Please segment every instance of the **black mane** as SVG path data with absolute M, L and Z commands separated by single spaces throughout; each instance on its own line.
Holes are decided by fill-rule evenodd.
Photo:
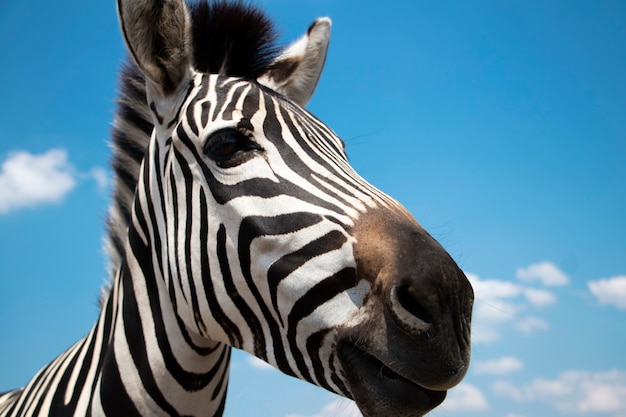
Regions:
M 192 64 L 196 70 L 205 73 L 215 73 L 252 80 L 256 79 L 267 70 L 279 51 L 276 45 L 277 34 L 273 24 L 260 9 L 238 0 L 231 2 L 223 0 L 202 0 L 188 6 L 191 17 L 191 32 L 194 55 Z M 139 176 L 140 165 L 148 146 L 153 127 L 151 113 L 147 103 L 144 77 L 130 60 L 121 70 L 117 109 L 112 132 L 112 142 L 113 154 L 111 163 L 114 173 L 114 186 L 113 197 L 107 221 L 107 235 L 106 244 L 109 257 L 109 281 L 113 279 L 123 258 L 127 227 L 130 223 L 132 203 Z M 108 290 L 110 282 L 105 285 L 103 297 Z
M 194 54 L 193 65 L 198 71 L 206 73 L 216 73 L 236 77 L 240 77 L 252 80 L 258 78 L 268 67 L 278 54 L 278 49 L 276 45 L 277 33 L 272 22 L 262 10 L 241 1 L 232 2 L 220 1 L 203 1 L 188 5 L 191 13 L 192 41 Z

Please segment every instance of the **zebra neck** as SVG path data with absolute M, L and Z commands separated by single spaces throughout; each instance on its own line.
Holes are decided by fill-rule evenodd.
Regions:
M 97 321 L 88 334 L 42 369 L 24 388 L 0 396 L 0 416 L 20 415 L 49 416 L 87 415 L 94 416 L 222 416 L 226 397 L 230 356 L 230 346 L 215 342 L 200 342 L 179 323 L 173 310 L 160 295 L 146 292 L 155 281 L 153 276 L 146 276 L 145 271 L 132 261 L 133 256 L 128 256 L 122 264 Z M 142 250 L 138 244 L 134 249 Z
M 111 340 L 104 357 L 99 387 L 92 403 L 94 414 L 108 415 L 195 416 L 221 416 L 225 404 L 230 358 L 230 347 L 224 344 L 203 339 L 188 330 L 175 312 L 166 287 L 152 263 L 152 252 L 131 224 L 126 258 L 122 264 L 103 314 L 111 307 Z

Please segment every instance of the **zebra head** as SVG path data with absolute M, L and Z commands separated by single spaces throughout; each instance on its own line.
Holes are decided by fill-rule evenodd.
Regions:
M 331 130 L 303 108 L 313 93 L 325 60 L 331 24 L 325 17 L 314 22 L 304 37 L 278 55 L 266 42 L 272 37 L 269 23 L 255 10 L 238 4 L 204 3 L 189 8 L 180 0 L 117 0 L 123 34 L 135 64 L 143 78 L 154 128 L 136 191 L 132 226 L 152 254 L 139 262 L 150 262 L 158 283 L 160 305 L 172 306 L 181 329 L 174 333 L 187 335 L 187 339 L 212 341 L 244 349 L 287 373 L 355 400 L 365 416 L 420 416 L 443 401 L 446 390 L 457 384 L 467 371 L 470 353 L 470 323 L 473 295 L 469 281 L 448 254 L 400 204 L 366 182 L 349 166 L 342 141 Z

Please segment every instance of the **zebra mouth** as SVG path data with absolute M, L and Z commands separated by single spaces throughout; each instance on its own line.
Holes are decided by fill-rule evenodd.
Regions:
M 338 352 L 340 360 L 354 400 L 365 417 L 420 417 L 440 404 L 445 399 L 446 391 L 436 391 L 428 389 L 398 373 L 374 356 L 353 343 L 348 342 L 340 344 Z

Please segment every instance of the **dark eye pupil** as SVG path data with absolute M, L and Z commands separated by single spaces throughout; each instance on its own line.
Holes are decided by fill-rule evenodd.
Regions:
M 217 157 L 227 157 L 232 155 L 241 149 L 240 143 L 234 136 L 228 135 L 221 140 L 217 143 L 211 144 L 209 148 L 210 153 Z
M 209 157 L 217 161 L 222 161 L 231 158 L 238 152 L 244 150 L 246 147 L 246 143 L 250 141 L 242 134 L 236 131 L 225 130 L 223 131 L 217 132 L 210 136 L 205 147 L 205 151 Z
M 236 130 L 227 129 L 213 133 L 208 139 L 203 150 L 207 156 L 217 162 L 221 166 L 233 166 L 243 162 L 246 155 L 246 151 L 254 150 L 259 148 L 251 139 L 241 132 Z

